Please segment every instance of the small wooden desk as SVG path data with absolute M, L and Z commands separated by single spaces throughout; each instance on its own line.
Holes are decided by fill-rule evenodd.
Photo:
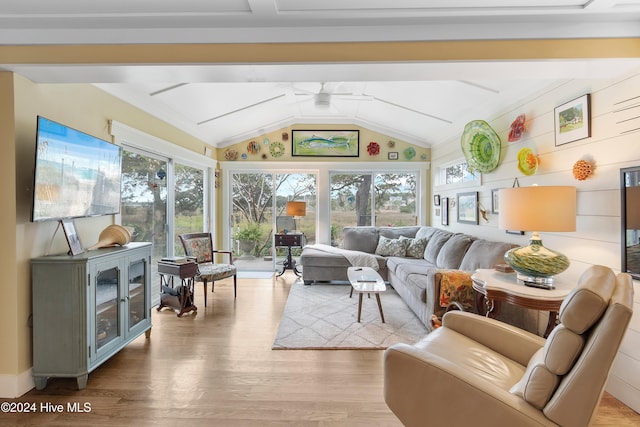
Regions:
M 296 265 L 296 261 L 293 259 L 291 251 L 292 247 L 302 247 L 303 244 L 302 241 L 303 234 L 275 234 L 275 247 L 287 247 L 287 257 L 283 263 L 283 268 L 281 272 L 277 276 L 277 277 L 281 276 L 288 269 L 293 270 L 296 276 L 300 277 L 301 273 L 297 270 Z
M 550 290 L 530 287 L 517 283 L 516 273 L 504 273 L 491 269 L 479 269 L 471 276 L 473 289 L 477 292 L 476 305 L 479 313 L 484 313 L 488 317 L 494 317 L 498 314 L 500 302 L 503 301 L 520 307 L 550 312 L 547 327 L 544 335 L 545 339 L 556 325 L 558 312 L 562 302 L 572 289 L 574 285 L 554 277 L 554 284 L 555 288 Z
M 191 262 L 180 264 L 158 261 L 158 272 L 160 275 L 160 291 L 162 296 L 162 286 L 165 285 L 174 288 L 174 277 L 181 278 L 182 286 L 187 286 L 193 299 L 194 292 L 195 278 L 199 272 L 197 263 Z M 169 307 L 175 310 L 179 310 L 177 316 L 180 317 L 185 313 L 192 311 L 197 311 L 197 307 L 193 304 L 186 306 L 174 307 L 170 304 L 166 304 L 163 302 L 161 296 L 161 302 L 157 309 L 158 312 L 164 307 Z

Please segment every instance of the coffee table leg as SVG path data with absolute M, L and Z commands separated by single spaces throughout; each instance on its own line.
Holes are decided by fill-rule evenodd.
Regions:
M 376 293 L 377 304 L 378 304 L 380 314 L 382 323 L 385 323 L 382 307 L 379 293 Z
M 358 308 L 358 315 L 357 320 L 359 324 L 360 322 L 361 317 L 362 301 L 363 295 L 362 293 L 358 293 L 359 297 Z

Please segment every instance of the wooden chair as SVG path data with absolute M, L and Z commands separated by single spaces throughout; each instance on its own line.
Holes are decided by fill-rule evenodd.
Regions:
M 195 257 L 198 265 L 199 272 L 194 280 L 203 282 L 204 288 L 204 296 L 205 308 L 207 305 L 207 283 L 211 281 L 213 293 L 214 289 L 214 282 L 223 279 L 233 276 L 234 282 L 234 299 L 237 294 L 237 268 L 233 264 L 233 256 L 231 251 L 223 251 L 213 249 L 211 233 L 191 233 L 179 235 L 180 240 L 183 246 L 186 256 Z M 215 263 L 215 254 L 226 254 L 230 256 L 229 264 Z

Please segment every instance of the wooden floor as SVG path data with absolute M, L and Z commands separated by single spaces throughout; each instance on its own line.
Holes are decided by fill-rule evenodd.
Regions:
M 196 293 L 197 315 L 188 314 L 180 319 L 168 309 L 153 313 L 153 328 L 150 339 L 139 338 L 91 374 L 86 389 L 77 391 L 74 379 L 51 379 L 44 391 L 33 390 L 15 401 L 37 403 L 37 414 L 0 414 L 0 425 L 97 426 L 264 426 L 268 425 L 307 426 L 401 426 L 385 404 L 383 398 L 382 351 L 366 350 L 270 350 L 290 287 L 296 278 L 290 271 L 278 279 L 238 279 L 238 297 L 234 302 L 232 282 L 228 280 L 217 282 L 215 294 L 209 294 L 208 307 L 204 307 L 200 283 Z M 640 416 L 609 395 L 604 396 L 594 426 L 640 426 Z M 41 413 L 40 404 L 63 405 L 64 413 Z M 66 406 L 76 404 L 83 408 L 86 403 L 90 412 L 69 414 Z

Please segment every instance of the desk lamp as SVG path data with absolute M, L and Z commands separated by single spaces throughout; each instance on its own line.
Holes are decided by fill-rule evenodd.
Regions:
M 530 286 L 553 290 L 553 276 L 565 271 L 569 265 L 569 260 L 565 255 L 543 246 L 538 231 L 555 232 L 576 231 L 576 188 L 568 186 L 533 186 L 504 189 L 499 190 L 499 228 L 507 230 L 533 231 L 528 246 L 511 249 L 505 253 L 504 259 L 517 273 L 518 282 Z
M 294 217 L 294 225 L 296 229 L 295 232 L 299 233 L 297 227 L 297 223 L 295 223 L 295 219 L 306 216 L 306 202 L 302 201 L 288 201 L 286 204 L 286 215 Z

